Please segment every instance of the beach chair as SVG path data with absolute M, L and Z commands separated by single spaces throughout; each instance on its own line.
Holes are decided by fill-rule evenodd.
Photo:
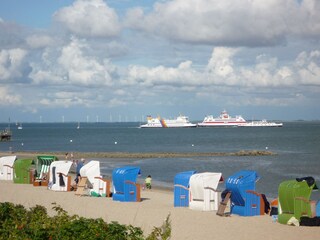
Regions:
M 49 173 L 49 183 L 48 187 L 50 190 L 57 191 L 70 191 L 71 187 L 71 177 L 69 174 L 70 169 L 72 165 L 72 161 L 66 161 L 62 160 L 64 161 L 55 161 L 50 164 Z
M 17 158 L 16 156 L 5 156 L 0 158 L 0 180 L 13 180 L 14 164 Z
M 31 184 L 33 180 L 34 176 L 34 172 L 31 168 L 33 161 L 32 159 L 17 159 L 14 164 L 14 172 L 13 181 L 14 183 L 25 184 Z
M 189 205 L 189 184 L 190 178 L 194 173 L 195 175 L 196 171 L 189 171 L 185 172 L 177 173 L 174 179 L 174 207 L 188 207 Z
M 90 187 L 89 191 L 89 195 L 92 196 L 106 197 L 110 196 L 110 181 L 102 178 L 101 176 L 100 169 L 100 162 L 98 161 L 90 161 L 82 167 L 81 166 L 80 173 L 81 177 L 86 177 L 88 180 L 87 186 Z
M 288 224 L 288 221 L 293 217 L 300 222 L 300 218 L 303 216 L 312 217 L 316 214 L 312 212 L 310 197 L 313 189 L 316 188 L 316 183 L 312 177 L 309 177 L 296 180 L 290 180 L 280 183 L 278 191 L 279 196 L 278 197 L 278 206 L 279 204 L 278 211 L 279 211 L 278 218 L 278 222 L 284 224 Z
M 190 197 L 189 208 L 194 210 L 209 211 L 217 210 L 220 202 L 220 192 L 217 188 L 222 179 L 222 174 L 220 173 L 204 172 L 206 173 L 201 173 L 193 174 L 190 178 Z
M 58 158 L 54 156 L 37 156 L 36 165 L 36 171 L 37 175 L 35 177 L 33 182 L 33 186 L 48 186 L 49 180 L 49 170 L 51 163 L 58 160 Z
M 117 168 L 113 170 L 112 175 L 113 190 L 113 194 L 112 196 L 114 201 L 131 202 L 137 202 L 141 201 L 140 192 L 140 184 L 137 183 L 137 177 L 141 174 L 140 167 L 127 166 L 125 167 Z
M 242 170 L 229 177 L 226 182 L 226 189 L 231 192 L 231 214 L 236 214 L 242 216 L 248 216 L 263 215 L 265 212 L 265 205 L 264 201 L 263 196 L 255 191 L 255 185 L 259 178 L 258 174 L 254 171 Z

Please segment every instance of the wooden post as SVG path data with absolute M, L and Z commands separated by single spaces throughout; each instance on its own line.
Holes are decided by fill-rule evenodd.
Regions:
M 139 202 L 141 201 L 141 185 L 139 184 L 135 184 L 136 186 L 136 201 Z
M 71 176 L 67 176 L 67 191 L 71 191 Z

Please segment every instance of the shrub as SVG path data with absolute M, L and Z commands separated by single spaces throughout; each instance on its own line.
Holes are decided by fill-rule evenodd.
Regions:
M 155 227 L 152 233 L 146 238 L 144 236 L 141 228 L 130 225 L 122 225 L 117 222 L 112 222 L 108 224 L 101 218 L 95 219 L 89 219 L 77 216 L 78 215 L 69 216 L 65 210 L 54 203 L 53 209 L 56 213 L 56 215 L 52 217 L 48 216 L 46 208 L 38 205 L 27 210 L 23 205 L 16 205 L 6 202 L 4 203 L 0 203 L 0 239 L 24 239 L 41 240 L 45 239 L 52 240 L 71 240 L 75 239 L 79 240 L 84 239 L 89 240 L 93 239 L 102 240 L 106 239 L 111 240 L 121 240 L 125 239 L 132 240 L 141 240 L 146 239 L 150 240 L 159 239 L 169 239 L 171 234 L 171 224 L 168 216 L 164 224 L 158 228 Z

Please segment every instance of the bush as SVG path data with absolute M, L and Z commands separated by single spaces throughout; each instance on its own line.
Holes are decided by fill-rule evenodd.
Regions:
M 93 239 L 102 240 L 106 239 L 111 240 L 121 240 L 125 239 L 132 240 L 141 240 L 145 239 L 149 240 L 160 239 L 169 239 L 171 234 L 171 224 L 168 216 L 164 224 L 158 228 L 155 227 L 152 233 L 146 238 L 144 236 L 141 228 L 130 225 L 122 225 L 117 222 L 112 222 L 108 224 L 101 218 L 95 219 L 89 219 L 77 216 L 78 215 L 69 216 L 65 210 L 53 203 L 53 209 L 56 213 L 56 215 L 52 217 L 48 216 L 46 208 L 38 205 L 27 210 L 23 205 L 16 205 L 6 202 L 4 203 L 0 203 L 0 239 L 24 239 L 41 240 L 45 239 L 52 240 L 70 240 L 75 239 L 79 240 L 84 239 L 89 240 Z

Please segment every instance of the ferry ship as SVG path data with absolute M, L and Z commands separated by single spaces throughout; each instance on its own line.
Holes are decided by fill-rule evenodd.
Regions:
M 241 116 L 232 117 L 228 114 L 226 110 L 225 110 L 221 112 L 220 116 L 216 118 L 211 115 L 205 117 L 203 121 L 203 122 L 197 124 L 198 127 L 237 127 L 239 126 L 247 123 L 245 119 Z
M 265 119 L 264 119 L 260 121 L 254 121 L 248 122 L 239 126 L 243 127 L 282 127 L 283 125 L 283 123 L 269 122 Z
M 151 116 L 147 116 L 147 123 L 140 126 L 140 128 L 181 128 L 196 127 L 197 125 L 190 122 L 187 116 L 181 115 L 174 119 L 165 119 L 158 117 L 159 118 L 154 118 Z

